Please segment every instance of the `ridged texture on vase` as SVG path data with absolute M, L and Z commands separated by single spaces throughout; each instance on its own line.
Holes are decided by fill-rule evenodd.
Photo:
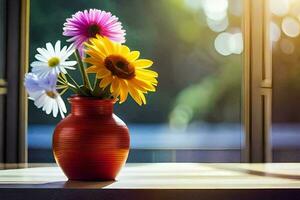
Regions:
M 72 97 L 70 100 L 72 107 L 72 112 L 56 126 L 53 138 L 53 151 L 55 159 L 58 164 L 62 169 L 67 177 L 72 180 L 114 180 L 121 168 L 125 163 L 127 159 L 129 151 L 129 145 L 130 141 L 128 129 L 125 123 L 115 115 L 113 113 L 113 101 L 109 100 L 101 100 L 83 97 Z

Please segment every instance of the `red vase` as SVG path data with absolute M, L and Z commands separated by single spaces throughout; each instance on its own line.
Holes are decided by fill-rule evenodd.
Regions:
M 128 156 L 130 143 L 129 132 L 125 123 L 113 113 L 113 100 L 101 100 L 93 98 L 77 96 L 70 98 L 71 108 L 71 113 L 56 126 L 53 137 L 53 151 L 56 162 L 60 166 L 67 177 L 71 180 L 114 180 L 120 170 L 125 163 Z

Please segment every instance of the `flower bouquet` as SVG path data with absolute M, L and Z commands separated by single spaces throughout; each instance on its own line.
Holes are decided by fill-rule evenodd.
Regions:
M 36 61 L 31 63 L 32 72 L 25 75 L 24 83 L 29 95 L 29 99 L 33 100 L 35 105 L 55 117 L 59 114 L 64 119 L 56 126 L 53 137 L 53 152 L 56 161 L 69 179 L 78 180 L 113 180 L 126 161 L 129 150 L 129 133 L 126 124 L 113 113 L 113 104 L 117 101 L 121 103 L 125 102 L 129 94 L 139 105 L 146 104 L 145 94 L 156 91 L 158 73 L 148 69 L 154 63 L 147 59 L 140 59 L 140 51 L 131 51 L 125 44 L 125 31 L 117 17 L 108 12 L 95 9 L 76 12 L 71 18 L 66 19 L 63 30 L 63 35 L 69 37 L 68 42 L 73 42 L 69 47 L 63 46 L 59 40 L 53 45 L 47 42 L 45 48 L 37 48 Z M 68 89 L 75 93 L 68 99 L 71 104 L 71 112 L 65 119 L 66 107 L 61 97 Z M 79 70 L 82 80 L 78 81 L 67 72 L 71 70 Z M 76 61 L 69 58 L 74 54 Z

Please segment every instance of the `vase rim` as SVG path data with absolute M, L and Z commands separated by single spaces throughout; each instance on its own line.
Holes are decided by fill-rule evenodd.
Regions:
M 78 95 L 73 95 L 67 99 L 69 100 L 67 101 L 84 101 L 86 100 L 91 101 L 106 102 L 110 102 L 115 103 L 116 101 L 116 99 L 102 99 L 95 97 L 80 96 Z

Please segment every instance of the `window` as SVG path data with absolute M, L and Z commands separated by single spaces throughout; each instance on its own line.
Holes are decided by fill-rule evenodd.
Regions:
M 55 0 L 48 6 L 37 0 L 32 0 L 30 5 L 26 5 L 27 1 L 16 2 L 1 0 L 1 11 L 0 47 L 0 78 L 0 161 L 5 163 L 10 162 L 26 162 L 26 139 L 28 135 L 29 162 L 52 162 L 51 142 L 52 132 L 59 119 L 53 119 L 34 107 L 32 101 L 28 103 L 29 112 L 26 111 L 22 79 L 28 62 L 33 62 L 36 47 L 42 46 L 49 41 L 53 42 L 58 39 L 64 42 L 66 38 L 61 35 L 63 21 L 76 11 L 91 8 L 107 10 L 118 16 L 127 30 L 128 44 L 132 49 L 141 49 L 143 56 L 155 60 L 155 68 L 160 74 L 158 92 L 149 96 L 148 106 L 138 107 L 131 101 L 115 106 L 115 111 L 129 126 L 131 131 L 132 145 L 129 162 L 265 162 L 298 161 L 299 146 L 297 142 L 298 123 L 299 119 L 297 106 L 298 92 L 298 55 L 297 50 L 299 34 L 299 2 L 292 0 L 265 1 L 257 0 L 161 0 L 157 2 L 132 0 L 127 2 L 107 1 L 96 2 L 91 0 L 84 1 L 74 0 L 71 8 L 68 2 Z M 31 11 L 30 25 L 30 42 L 26 40 L 29 32 L 26 28 L 29 6 Z M 24 134 L 26 119 L 28 113 L 28 134 Z M 26 48 L 30 46 L 30 56 L 27 56 Z
M 243 0 L 211 0 L 207 1 L 185 0 L 164 0 L 154 1 L 150 0 L 110 1 L 74 0 L 71 5 L 69 1 L 53 0 L 51 4 L 46 4 L 42 1 L 36 0 L 31 0 L 30 37 L 30 63 L 34 60 L 36 49 L 49 41 L 54 43 L 58 38 L 66 44 L 65 39 L 62 35 L 62 29 L 65 19 L 78 10 L 93 8 L 110 11 L 119 17 L 127 31 L 128 45 L 133 49 L 140 49 L 145 57 L 155 60 L 155 70 L 159 72 L 159 84 L 157 93 L 148 95 L 148 104 L 141 108 L 131 101 L 115 106 L 115 113 L 125 121 L 129 126 L 131 134 L 131 150 L 128 162 L 241 162 L 244 135 L 241 124 L 242 108 L 242 99 L 243 47 L 242 30 Z M 51 140 L 54 127 L 58 120 L 46 115 L 34 107 L 33 103 L 29 101 L 29 124 L 28 128 L 29 162 L 53 162 L 51 147 Z
M 300 31 L 300 1 L 270 1 L 270 2 L 271 17 L 270 22 L 270 35 L 272 42 L 272 58 L 273 80 L 273 88 L 272 99 L 273 103 L 272 126 L 272 141 L 273 161 L 278 162 L 294 162 L 300 160 L 299 153 L 300 143 L 299 145 L 300 118 L 299 109 L 300 89 L 299 85 L 300 77 L 299 57 Z

